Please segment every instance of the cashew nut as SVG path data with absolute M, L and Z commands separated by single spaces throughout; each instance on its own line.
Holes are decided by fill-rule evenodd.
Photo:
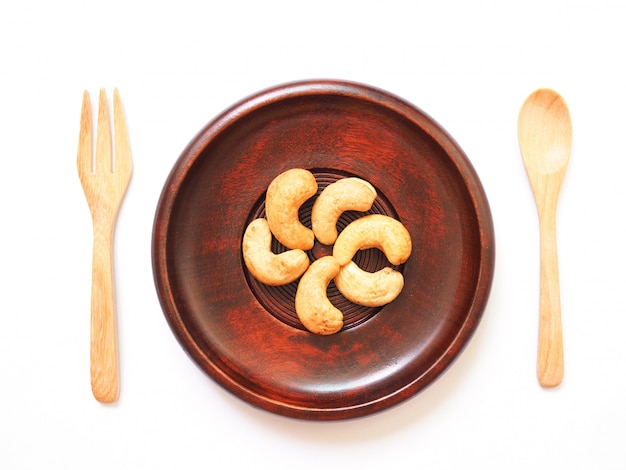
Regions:
M 300 222 L 298 214 L 299 207 L 308 199 L 316 194 L 318 186 L 313 174 L 306 169 L 295 168 L 286 171 L 277 176 L 270 184 L 267 190 L 265 203 L 266 215 L 270 229 L 278 241 L 288 248 L 308 250 L 314 246 L 314 235 L 312 230 L 306 227 Z
M 350 301 L 357 304 L 370 307 L 378 307 L 392 302 L 400 293 L 404 285 L 404 279 L 402 274 L 390 267 L 386 267 L 373 273 L 362 270 L 355 262 L 351 261 L 342 267 L 338 275 L 334 278 L 335 284 L 339 291 Z
M 348 224 L 338 236 L 333 249 L 333 255 L 342 266 L 348 263 L 359 249 L 377 248 L 381 250 L 392 264 L 399 265 L 405 262 L 410 255 L 412 248 L 411 238 L 409 233 L 402 223 L 391 217 L 380 214 L 372 214 L 357 219 Z
M 323 335 L 329 335 L 337 332 L 343 327 L 343 313 L 332 304 L 327 297 L 327 286 L 340 270 L 340 266 L 336 259 L 331 256 L 324 256 L 312 263 L 299 282 L 295 298 L 295 307 L 297 316 L 305 327 L 312 333 Z
M 272 253 L 271 248 L 272 235 L 266 219 L 260 218 L 252 221 L 247 227 L 243 237 L 242 250 L 245 264 L 252 275 L 260 282 L 274 286 L 289 284 L 299 278 L 309 267 L 309 259 L 306 253 L 300 249 L 291 250 L 278 254 Z
M 327 186 L 321 193 L 314 203 L 311 214 L 312 228 L 316 238 L 325 245 L 332 245 L 338 236 L 336 225 L 341 214 L 347 210 L 366 211 L 370 209 L 377 196 L 375 188 L 368 182 L 359 178 L 352 177 L 339 180 Z

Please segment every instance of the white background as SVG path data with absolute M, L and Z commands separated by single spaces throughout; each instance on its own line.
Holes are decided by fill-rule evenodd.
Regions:
M 0 196 L 2 268 L 0 323 L 0 468 L 117 468 L 315 469 L 326 468 L 581 468 L 626 469 L 626 360 L 625 241 L 626 5 L 622 0 L 426 1 L 220 1 L 50 1 L 0 0 Z M 489 197 L 496 231 L 497 257 L 493 289 L 482 323 L 466 350 L 445 374 L 423 393 L 390 410 L 361 419 L 328 423 L 297 421 L 256 409 L 220 388 L 192 362 L 174 338 L 162 314 L 153 283 L 150 244 L 154 212 L 165 179 L 187 142 L 215 115 L 250 93 L 284 82 L 311 78 L 336 78 L 365 82 L 401 96 L 426 111 L 454 136 L 474 164 Z M 92 398 L 89 382 L 89 329 L 91 220 L 75 167 L 82 91 L 88 88 L 94 100 L 101 86 L 111 94 L 115 85 L 122 94 L 131 141 L 135 171 L 117 223 L 116 256 L 122 394 L 115 405 L 102 405 Z M 518 150 L 516 125 L 519 108 L 530 93 L 538 87 L 553 87 L 567 99 L 574 124 L 573 152 L 559 202 L 558 231 L 566 363 L 565 381 L 557 390 L 542 390 L 535 378 L 538 307 L 538 224 L 534 202 Z

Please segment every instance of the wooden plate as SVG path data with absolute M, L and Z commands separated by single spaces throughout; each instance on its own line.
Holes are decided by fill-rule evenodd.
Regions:
M 260 408 L 286 416 L 314 420 L 333 420 L 363 416 L 403 402 L 433 382 L 457 358 L 477 327 L 489 295 L 494 268 L 494 233 L 488 202 L 475 171 L 459 146 L 437 123 L 411 104 L 387 92 L 359 84 L 335 81 L 312 81 L 287 84 L 261 92 L 234 105 L 201 130 L 179 157 L 165 185 L 157 209 L 153 234 L 153 267 L 156 286 L 164 313 L 179 342 L 201 369 L 233 394 Z M 352 175 L 367 179 L 380 193 L 371 212 L 385 213 L 400 219 L 412 235 L 413 254 L 402 267 L 406 287 L 394 302 L 380 309 L 355 307 L 330 286 L 329 297 L 346 315 L 345 329 L 332 336 L 309 334 L 298 322 L 293 305 L 296 284 L 279 288 L 263 287 L 248 275 L 241 254 L 242 235 L 249 221 L 264 213 L 264 192 L 273 178 L 291 167 L 307 168 L 316 175 L 320 188 L 344 176 Z M 367 250 L 357 254 L 357 262 L 371 271 L 387 263 L 379 250 Z M 340 229 L 362 213 L 346 213 L 338 224 Z M 306 225 L 313 198 L 300 209 L 301 218 Z M 310 251 L 312 260 L 329 252 L 321 245 Z

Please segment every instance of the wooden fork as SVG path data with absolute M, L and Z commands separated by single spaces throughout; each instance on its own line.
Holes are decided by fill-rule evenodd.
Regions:
M 92 153 L 92 124 L 90 98 L 88 92 L 84 92 L 83 98 L 77 162 L 79 177 L 85 193 L 92 217 L 93 227 L 92 287 L 91 296 L 91 331 L 90 354 L 91 384 L 94 397 L 101 402 L 115 402 L 119 395 L 119 368 L 117 344 L 113 264 L 113 234 L 118 211 L 122 201 L 132 173 L 132 163 L 126 125 L 118 90 L 114 90 L 114 140 L 115 158 L 112 157 L 112 144 L 107 99 L 104 89 L 100 89 L 95 160 Z

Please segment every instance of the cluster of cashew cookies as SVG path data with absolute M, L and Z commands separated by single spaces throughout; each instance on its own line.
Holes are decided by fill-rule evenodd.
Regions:
M 334 279 L 337 289 L 351 302 L 370 307 L 381 306 L 391 302 L 398 296 L 405 283 L 401 273 L 389 267 L 372 273 L 362 270 L 352 259 L 359 249 L 379 248 L 393 265 L 403 264 L 411 254 L 412 246 L 410 234 L 401 222 L 391 217 L 379 214 L 367 215 L 350 222 L 339 235 L 335 226 L 342 213 L 349 210 L 365 212 L 370 209 L 377 195 L 373 185 L 359 178 L 345 178 L 328 185 L 315 201 L 311 213 L 311 230 L 300 222 L 298 212 L 301 205 L 316 194 L 318 187 L 314 175 L 307 170 L 296 168 L 284 172 L 275 178 L 268 187 L 265 201 L 266 217 L 253 220 L 244 233 L 242 250 L 245 264 L 252 275 L 260 282 L 273 286 L 284 285 L 300 279 L 295 298 L 296 313 L 304 326 L 312 333 L 326 335 L 338 332 L 343 326 L 343 313 L 329 301 L 326 292 L 330 281 Z M 326 245 L 333 245 L 333 256 L 324 256 L 311 263 L 305 251 L 313 248 L 316 239 Z M 271 251 L 272 235 L 289 250 L 277 255 Z

